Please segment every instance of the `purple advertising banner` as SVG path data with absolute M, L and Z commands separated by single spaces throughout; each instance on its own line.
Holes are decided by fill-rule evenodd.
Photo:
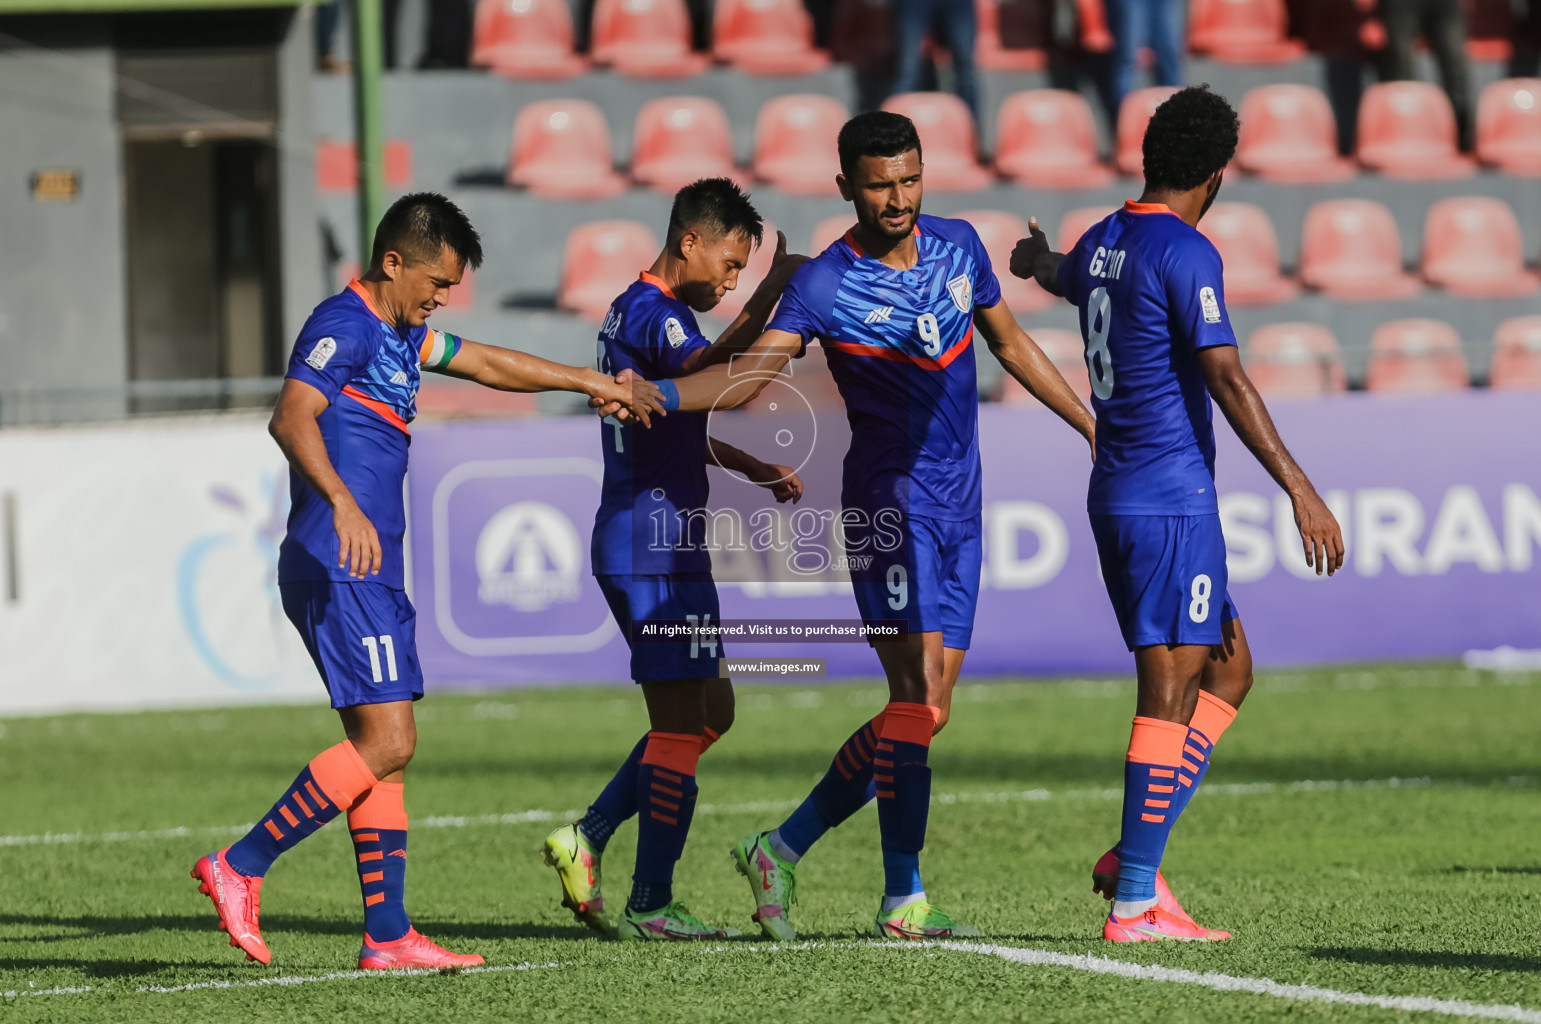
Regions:
M 1338 516 L 1349 546 L 1345 567 L 1334 579 L 1318 579 L 1306 567 L 1288 501 L 1223 423 L 1219 425 L 1218 489 L 1229 554 L 1230 590 L 1261 666 L 1459 657 L 1466 650 L 1499 647 L 1541 648 L 1541 396 L 1496 391 L 1423 396 L 1344 395 L 1315 401 L 1276 403 L 1273 411 L 1282 435 Z M 523 685 L 625 680 L 628 650 L 590 573 L 589 538 L 601 488 L 601 426 L 590 418 L 424 425 L 414 436 L 410 484 L 412 586 L 424 674 L 435 685 Z M 1132 670 L 1101 581 L 1084 507 L 1089 457 L 1083 442 L 1049 413 L 1035 408 L 983 406 L 979 418 L 984 477 L 984 567 L 974 634 L 965 669 L 969 674 L 1122 674 Z M 819 417 L 819 448 L 833 455 L 802 466 L 807 492 L 798 509 L 769 504 L 778 528 L 812 540 L 795 558 L 826 566 L 812 575 L 785 572 L 773 551 L 714 551 L 724 621 L 851 620 L 857 615 L 849 584 L 838 569 L 843 549 L 817 539 L 817 523 L 839 504 L 838 465 L 848 440 L 839 418 Z M 864 642 L 727 643 L 725 656 L 825 658 L 829 677 L 879 675 L 878 659 Z M 764 492 L 713 468 L 713 506 L 761 508 Z M 750 419 L 750 435 L 775 436 L 775 422 Z

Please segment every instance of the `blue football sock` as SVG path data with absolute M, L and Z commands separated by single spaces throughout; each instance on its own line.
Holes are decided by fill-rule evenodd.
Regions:
M 319 754 L 300 773 L 281 798 L 247 835 L 232 845 L 226 853 L 226 860 L 235 871 L 249 877 L 263 877 L 278 856 L 314 833 L 349 807 L 377 782 L 350 742 L 345 741 Z
M 863 724 L 839 749 L 829 768 L 805 800 L 777 830 L 779 838 L 800 858 L 829 829 L 840 825 L 873 798 L 873 757 L 878 739 L 878 718 Z
M 637 743 L 621 766 L 590 807 L 578 827 L 595 847 L 602 853 L 616 828 L 637 813 L 638 789 L 637 782 L 638 766 L 647 744 L 646 733 Z
M 402 784 L 379 783 L 349 811 L 348 824 L 354 847 L 364 905 L 365 931 L 372 941 L 387 942 L 402 938 L 412 927 L 404 906 L 404 891 L 407 860 L 407 817 L 404 809 Z
M 699 790 L 695 775 L 701 744 L 700 736 L 651 732 L 638 767 L 637 786 L 637 804 L 647 809 L 640 814 L 634 885 L 627 907 L 635 913 L 658 910 L 672 901 L 672 881 L 675 865 L 684 850 Z
M 1170 833 L 1179 813 L 1176 794 L 1183 747 L 1187 739 L 1188 728 L 1181 724 L 1137 716 L 1134 721 L 1126 764 L 1121 838 L 1119 842 L 1120 866 L 1116 900 L 1123 903 L 1147 902 L 1155 898 L 1155 877 L 1161 863 Z
M 882 730 L 874 758 L 874 772 L 885 880 L 885 897 L 904 897 L 923 891 L 919 867 L 919 856 L 925 841 L 931 784 L 931 771 L 927 762 L 931 736 L 936 722 L 935 710 L 925 705 L 893 702 L 885 709 Z

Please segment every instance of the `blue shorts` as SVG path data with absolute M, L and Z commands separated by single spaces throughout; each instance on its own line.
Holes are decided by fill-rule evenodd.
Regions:
M 1106 587 L 1128 649 L 1157 645 L 1216 645 L 1222 642 L 1222 626 L 1239 616 L 1228 593 L 1226 550 L 1219 515 L 1177 516 L 1091 514 L 1090 520 Z
M 895 525 L 844 527 L 846 552 L 859 613 L 863 621 L 905 620 L 911 633 L 941 631 L 945 647 L 967 650 L 970 645 L 979 590 L 982 558 L 982 517 L 955 522 L 910 514 Z
M 297 581 L 279 583 L 283 609 L 298 631 L 327 688 L 334 708 L 420 699 L 423 695 L 423 680 L 415 644 L 415 610 L 405 592 L 375 582 Z
M 718 659 L 726 656 L 719 638 L 710 637 L 663 641 L 637 640 L 632 629 L 647 622 L 688 622 L 693 619 L 704 624 L 720 622 L 719 598 L 713 578 L 707 573 L 671 575 L 599 575 L 595 577 L 631 650 L 630 672 L 637 683 L 720 678 Z

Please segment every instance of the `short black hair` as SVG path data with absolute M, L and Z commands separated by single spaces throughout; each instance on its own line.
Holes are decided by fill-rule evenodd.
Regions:
M 746 193 L 728 177 L 699 179 L 683 187 L 675 194 L 668 227 L 668 241 L 671 246 L 690 229 L 695 228 L 710 236 L 720 237 L 742 231 L 746 233 L 756 247 L 761 243 L 763 235 L 763 220 Z
M 408 265 L 432 262 L 439 258 L 446 244 L 473 270 L 482 264 L 482 249 L 479 235 L 464 212 L 444 195 L 432 192 L 406 194 L 394 202 L 382 218 L 375 232 L 370 262 L 371 266 L 380 266 L 386 252 L 394 251 L 400 254 Z
M 846 122 L 839 133 L 837 146 L 842 173 L 849 177 L 861 157 L 872 156 L 887 158 L 898 156 L 912 149 L 921 155 L 921 145 L 918 133 L 913 122 L 902 114 L 881 110 L 859 114 Z
M 1239 134 L 1239 117 L 1227 100 L 1204 84 L 1181 89 L 1157 107 L 1146 129 L 1142 147 L 1146 188 L 1150 190 L 1182 192 L 1196 188 L 1228 164 L 1236 152 Z

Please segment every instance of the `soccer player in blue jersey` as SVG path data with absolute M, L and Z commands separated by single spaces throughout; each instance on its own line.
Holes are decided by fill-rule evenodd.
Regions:
M 199 859 L 191 872 L 214 905 L 231 944 L 263 964 L 272 959 L 258 923 L 262 878 L 279 855 L 346 812 L 363 895 L 365 934 L 359 962 L 363 969 L 466 966 L 483 963 L 481 956 L 452 954 L 415 931 L 403 906 L 407 835 L 402 776 L 416 745 L 413 702 L 424 694 L 415 645 L 415 612 L 404 591 L 404 479 L 421 370 L 432 370 L 508 391 L 568 390 L 587 394 L 614 414 L 645 419 L 661 407 L 656 389 L 646 382 L 558 364 L 429 329 L 424 322 L 481 256 L 480 238 L 462 211 L 440 194 L 420 193 L 398 199 L 377 227 L 369 270 L 339 294 L 321 303 L 301 329 L 269 428 L 291 466 L 291 510 L 279 557 L 278 580 L 284 608 L 304 642 L 341 717 L 346 740 L 316 755 L 251 831 L 231 846 Z
M 1135 655 L 1139 696 L 1127 753 L 1121 839 L 1093 868 L 1093 888 L 1114 902 L 1103 933 L 1111 941 L 1228 939 L 1229 933 L 1200 927 L 1184 912 L 1158 872 L 1170 831 L 1208 770 L 1212 751 L 1251 687 L 1253 658 L 1227 587 L 1226 551 L 1215 491 L 1211 396 L 1236 432 L 1292 501 L 1307 564 L 1332 575 L 1341 565 L 1345 548 L 1335 519 L 1280 439 L 1265 406 L 1243 369 L 1226 309 L 1221 257 L 1196 226 L 1214 200 L 1238 140 L 1238 118 L 1226 100 L 1202 86 L 1180 90 L 1157 109 L 1143 139 L 1144 194 L 1088 230 L 1069 254 L 1052 253 L 1035 220 L 1013 254 L 1011 270 L 1078 306 L 1099 428 L 1087 505 L 1104 579 L 1126 644 Z
M 756 895 L 755 919 L 767 936 L 786 940 L 795 934 L 786 912 L 794 891 L 796 864 L 818 838 L 876 796 L 886 885 L 874 927 L 881 936 L 912 939 L 977 934 L 929 903 L 918 865 L 926 834 L 931 775 L 927 762 L 932 737 L 947 722 L 952 692 L 970 642 L 981 569 L 981 494 L 974 331 L 978 330 L 1003 368 L 1090 441 L 1093 418 L 1011 314 L 978 234 L 965 222 L 921 215 L 924 167 L 915 125 L 901 115 L 876 111 L 849 120 L 839 135 L 840 193 L 854 208 L 856 225 L 794 275 L 768 328 L 749 355 L 796 349 L 818 337 L 846 407 L 853 438 L 844 465 L 840 527 L 851 570 L 858 611 L 866 623 L 899 620 L 908 628 L 905 642 L 874 644 L 889 685 L 890 703 L 847 741 L 808 798 L 777 830 L 749 835 L 732 852 Z
M 673 873 L 686 841 L 698 789 L 696 778 L 698 759 L 732 724 L 734 703 L 730 680 L 719 678 L 720 643 L 708 633 L 669 642 L 639 641 L 636 631 L 644 622 L 711 625 L 719 620 L 719 605 L 706 538 L 709 463 L 733 471 L 770 490 L 778 502 L 798 501 L 803 485 L 791 468 L 771 465 L 707 435 L 707 408 L 735 408 L 757 390 L 691 385 L 682 404 L 674 379 L 726 362 L 757 340 L 791 273 L 804 258 L 787 254 L 782 236 L 768 274 L 733 322 L 715 343 L 702 336 L 694 313 L 711 310 L 734 286 L 762 232 L 762 220 L 745 194 L 728 178 L 698 180 L 680 190 L 674 199 L 665 246 L 651 267 L 612 304 L 598 336 L 598 364 L 607 376 L 627 371 L 661 383 L 671 414 L 645 431 L 609 418 L 599 430 L 605 470 L 592 544 L 593 571 L 631 650 L 631 673 L 646 701 L 651 725 L 582 820 L 556 829 L 544 842 L 544 856 L 562 881 L 563 905 L 600 934 L 610 934 L 601 887 L 601 855 L 617 826 L 638 815 L 638 840 L 631 895 L 614 928 L 621 939 L 680 940 L 726 937 L 735 930 L 706 926 L 673 896 Z

